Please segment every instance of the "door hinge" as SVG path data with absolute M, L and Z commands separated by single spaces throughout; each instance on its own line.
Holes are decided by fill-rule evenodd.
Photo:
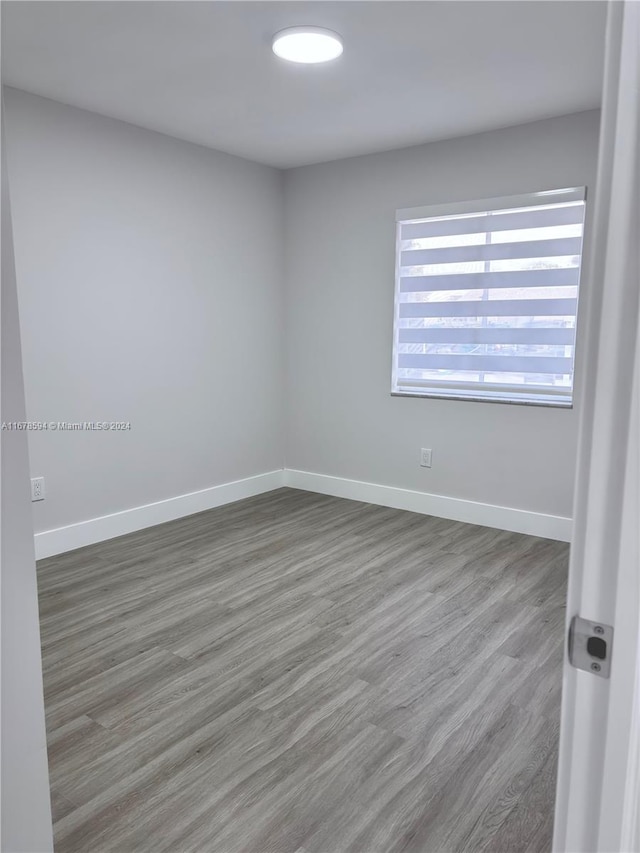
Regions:
M 568 639 L 568 653 L 570 663 L 576 668 L 590 672 L 600 677 L 609 678 L 610 672 L 612 651 L 613 627 L 603 623 L 590 621 L 574 615 L 570 625 Z

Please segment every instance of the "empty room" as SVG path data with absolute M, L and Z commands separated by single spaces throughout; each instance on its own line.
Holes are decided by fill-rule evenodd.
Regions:
M 640 850 L 640 594 L 638 590 L 638 40 L 640 4 L 623 0 L 347 2 L 57 2 L 2 2 L 2 850 L 6 853 L 526 853 Z

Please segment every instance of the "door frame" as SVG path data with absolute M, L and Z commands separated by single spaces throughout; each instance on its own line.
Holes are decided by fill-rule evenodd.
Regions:
M 627 0 L 609 2 L 602 119 L 589 285 L 587 293 L 583 380 L 580 390 L 580 430 L 567 607 L 567 631 L 573 615 L 614 626 L 611 675 L 609 680 L 571 667 L 565 650 L 558 777 L 553 848 L 556 853 L 582 853 L 586 851 L 640 851 L 640 562 L 639 558 L 640 406 L 639 296 L 640 268 L 638 257 L 640 162 L 640 3 Z

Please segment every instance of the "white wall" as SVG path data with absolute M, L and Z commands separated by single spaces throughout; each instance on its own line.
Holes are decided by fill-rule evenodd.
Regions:
M 44 432 L 29 434 L 32 476 L 46 477 L 46 500 L 33 505 L 37 532 L 281 468 L 283 400 L 282 174 L 276 170 L 8 88 L 5 93 L 17 271 L 22 324 L 27 417 L 35 421 L 131 421 L 131 432 Z
M 599 113 L 592 111 L 437 143 L 292 170 L 285 174 L 285 254 L 288 351 L 286 466 L 291 468 L 559 516 L 571 516 L 576 449 L 577 411 L 524 406 L 390 397 L 390 383 L 394 281 L 395 209 L 579 185 L 593 189 L 597 156 Z M 419 447 L 433 447 L 433 469 L 419 468 Z M 588 202 L 586 240 L 590 219 Z
M 34 505 L 36 531 L 47 530 L 283 467 L 291 468 L 557 516 L 570 517 L 578 416 L 574 410 L 390 397 L 395 208 L 585 184 L 592 190 L 597 154 L 599 114 L 594 111 L 423 146 L 297 169 L 281 172 L 14 90 L 7 90 L 8 130 L 28 418 L 42 421 L 131 420 L 132 432 L 43 432 L 30 434 L 31 474 L 46 477 L 47 499 Z M 433 469 L 418 467 L 419 447 L 434 448 Z
M 2 430 L 1 435 L 1 489 L 0 493 L 2 586 L 2 849 L 5 853 L 44 853 L 53 849 L 48 775 L 35 563 L 28 476 L 27 438 L 24 432 Z M 1 383 L 2 392 L 0 417 L 2 421 L 23 421 L 25 414 L 18 311 L 4 140 L 4 117 L 3 113 L 2 142 L 2 208 Z

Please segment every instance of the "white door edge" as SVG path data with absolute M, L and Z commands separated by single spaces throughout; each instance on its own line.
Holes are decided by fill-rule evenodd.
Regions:
M 638 500 L 640 424 L 638 417 L 638 343 L 640 274 L 638 265 L 640 137 L 637 126 L 640 119 L 640 4 L 626 1 L 609 3 L 604 96 L 588 297 L 584 380 L 581 387 L 580 432 L 566 626 L 575 614 L 614 626 L 611 679 L 606 680 L 570 667 L 565 653 L 558 780 L 554 834 L 555 853 L 581 853 L 585 851 L 613 851 L 629 853 L 640 849 L 639 809 L 640 795 L 640 711 L 639 678 L 640 596 L 638 545 L 640 506 Z

